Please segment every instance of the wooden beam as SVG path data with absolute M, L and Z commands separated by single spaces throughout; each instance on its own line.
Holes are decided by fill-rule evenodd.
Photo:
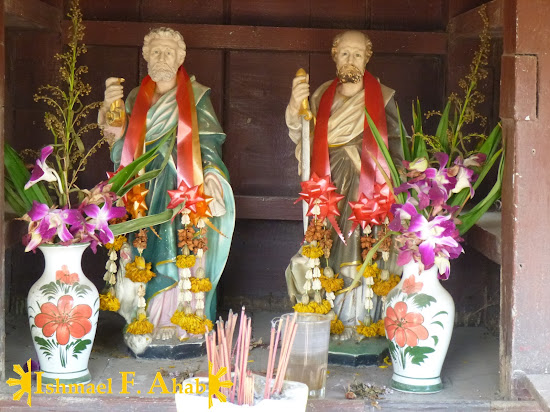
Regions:
M 488 212 L 482 216 L 476 224 L 466 234 L 465 239 L 468 245 L 471 246 L 480 252 L 489 259 L 500 265 L 501 263 L 501 212 Z
M 5 299 L 6 301 L 5 286 L 6 281 L 5 264 L 5 246 L 6 244 L 4 212 L 5 208 L 4 189 L 4 166 L 2 160 L 2 164 L 0 168 L 0 234 L 1 238 L 0 245 L 0 379 L 5 382 L 6 369 L 5 365 L 6 345 L 5 320 L 6 308 Z M 5 116 L 5 70 L 6 66 L 5 61 L 5 27 L 4 0 L 0 0 L 0 157 L 4 160 L 4 152 L 5 124 L 4 120 Z
M 464 37 L 474 38 L 479 36 L 483 28 L 483 23 L 478 13 L 482 7 L 486 7 L 486 10 L 489 21 L 489 34 L 493 37 L 501 38 L 503 31 L 503 0 L 493 0 L 482 6 L 478 7 L 456 16 L 449 20 L 448 31 L 451 38 Z
M 297 197 L 254 196 L 235 195 L 236 211 L 236 217 L 239 219 L 277 220 L 302 220 L 302 209 L 301 204 L 294 204 Z
M 5 27 L 10 28 L 36 29 L 57 32 L 61 31 L 62 10 L 38 0 L 4 0 L 5 23 Z
M 225 25 L 195 24 L 169 24 L 170 27 L 180 32 L 186 40 L 187 48 L 201 49 L 279 51 L 308 52 L 327 52 L 334 36 L 343 30 L 338 29 L 304 28 Z M 437 32 L 416 32 L 372 30 L 365 32 L 377 46 L 376 53 L 399 54 L 444 55 L 447 51 L 447 34 Z M 120 46 L 141 46 L 145 35 L 153 28 L 168 25 L 164 23 L 99 21 L 85 21 L 86 30 L 85 43 L 89 45 Z

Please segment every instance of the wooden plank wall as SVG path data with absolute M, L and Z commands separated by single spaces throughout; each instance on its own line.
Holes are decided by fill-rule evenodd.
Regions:
M 446 26 L 449 17 L 464 11 L 464 4 L 451 0 L 404 1 L 400 0 L 352 0 L 341 2 L 330 0 L 194 0 L 82 1 L 82 9 L 88 28 L 84 42 L 90 47 L 81 62 L 91 68 L 86 80 L 92 84 L 91 100 L 102 100 L 104 80 L 110 76 L 125 77 L 126 93 L 147 73 L 139 45 L 145 32 L 158 25 L 172 26 L 182 31 L 189 47 L 185 67 L 202 83 L 211 87 L 213 103 L 227 136 L 223 157 L 229 169 L 239 208 L 238 219 L 229 261 L 221 283 L 221 294 L 227 303 L 253 299 L 257 304 L 272 306 L 285 300 L 286 290 L 283 271 L 302 240 L 299 208 L 291 203 L 298 193 L 299 181 L 293 143 L 288 138 L 283 113 L 289 98 L 291 81 L 297 69 L 303 67 L 309 72 L 312 89 L 334 76 L 334 65 L 329 56 L 332 35 L 343 29 L 367 30 L 373 37 L 374 55 L 367 68 L 383 82 L 397 91 L 397 100 L 410 125 L 410 103 L 419 96 L 425 110 L 442 108 L 446 88 Z M 8 33 L 9 94 L 8 139 L 17 149 L 31 146 L 37 148 L 51 140 L 41 127 L 43 107 L 31 100 L 37 86 L 56 78 L 52 56 L 59 48 L 61 40 L 57 34 L 41 34 L 17 31 Z M 94 185 L 110 167 L 107 148 L 103 148 L 97 155 L 81 183 L 85 187 Z M 96 262 L 97 274 L 89 274 L 101 285 L 103 259 L 99 256 L 88 258 Z M 467 7 L 474 7 L 484 1 L 470 0 Z M 30 284 L 28 278 L 19 283 Z

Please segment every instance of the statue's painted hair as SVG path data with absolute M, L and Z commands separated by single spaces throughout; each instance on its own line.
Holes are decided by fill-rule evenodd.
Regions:
M 343 36 L 349 33 L 357 34 L 363 37 L 365 44 L 365 50 L 366 60 L 368 61 L 373 54 L 372 49 L 372 43 L 369 37 L 365 34 L 359 31 L 353 30 L 349 30 L 351 31 L 346 31 L 338 34 L 334 37 L 331 50 L 331 55 L 334 61 L 336 56 L 338 46 Z
M 144 37 L 144 41 L 142 49 L 142 53 L 145 60 L 148 61 L 150 46 L 151 41 L 158 38 L 165 39 L 170 39 L 176 41 L 178 47 L 177 51 L 178 59 L 183 62 L 186 52 L 186 45 L 183 36 L 178 32 L 170 28 L 165 27 L 161 27 L 152 30 Z

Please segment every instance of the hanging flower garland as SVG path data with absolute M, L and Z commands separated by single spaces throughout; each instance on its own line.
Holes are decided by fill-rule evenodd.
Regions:
M 117 259 L 118 261 L 118 253 L 127 239 L 124 235 L 116 236 L 113 242 L 105 244 L 106 249 L 109 250 L 108 260 L 106 264 L 106 272 L 103 279 L 105 280 L 106 284 L 104 292 L 99 295 L 100 299 L 100 310 L 107 311 L 112 311 L 117 312 L 120 308 L 120 303 L 115 293 L 116 277 L 118 270 Z

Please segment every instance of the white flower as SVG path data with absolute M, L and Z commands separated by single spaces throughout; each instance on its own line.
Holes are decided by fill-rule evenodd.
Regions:
M 388 270 L 387 269 L 383 269 L 380 275 L 380 277 L 382 281 L 386 281 L 390 278 L 390 274 Z
M 311 211 L 312 214 L 316 216 L 317 216 L 321 213 L 320 208 L 318 204 L 315 204 Z
M 197 226 L 200 230 L 201 229 L 205 227 L 205 223 L 203 218 L 202 218 L 198 220 Z
M 373 308 L 373 303 L 372 299 L 368 298 L 366 299 L 365 300 L 365 309 L 368 310 L 372 310 Z
M 304 289 L 306 292 L 310 290 L 311 290 L 311 282 L 310 280 L 306 280 L 304 283 Z
M 322 286 L 320 280 L 318 279 L 314 279 L 312 285 L 312 289 L 315 290 L 321 290 Z
M 200 267 L 196 270 L 195 275 L 196 277 L 200 279 L 205 278 L 205 271 L 203 267 Z
M 205 292 L 197 292 L 196 294 L 195 292 L 195 296 L 196 300 L 204 300 L 205 296 Z
M 365 284 L 370 286 L 374 285 L 374 279 L 371 275 L 370 277 L 367 277 L 365 281 Z
M 186 208 L 182 214 L 181 222 L 183 226 L 190 224 L 190 220 L 189 215 L 190 210 L 187 209 Z M 187 213 L 185 212 L 186 210 L 187 212 Z
M 311 280 L 313 277 L 313 270 L 311 269 L 309 269 L 307 270 L 306 271 L 305 277 L 307 280 Z
M 109 253 L 109 259 L 113 261 L 116 261 L 118 258 L 117 252 L 113 249 L 111 249 Z
M 367 225 L 363 231 L 363 232 L 365 235 L 369 235 L 372 231 L 372 229 L 370 225 Z
M 184 279 L 183 282 L 183 288 L 184 290 L 188 290 L 191 289 L 191 283 L 189 279 Z
M 184 291 L 186 292 L 183 292 L 183 298 L 184 302 L 191 302 L 192 298 L 192 292 L 188 291 Z
M 318 266 L 314 268 L 313 269 L 313 277 L 317 278 L 321 276 L 321 272 L 319 267 Z
M 204 309 L 205 305 L 204 307 L 204 301 L 202 300 L 197 300 L 196 303 L 195 308 L 201 310 L 199 309 Z
M 382 251 L 382 257 L 384 262 L 387 262 L 389 258 L 390 253 L 388 252 L 390 251 Z
M 327 292 L 326 295 L 326 299 L 330 301 L 331 302 L 335 299 L 335 295 L 334 292 Z
M 189 268 L 179 268 L 179 272 L 180 278 L 186 279 L 191 277 L 191 272 Z
M 374 295 L 372 288 L 367 288 L 365 292 L 365 296 L 372 299 Z
M 106 282 L 108 282 L 110 278 L 111 274 L 111 272 L 107 271 L 104 276 L 103 279 Z
M 144 297 L 145 295 L 145 288 L 143 283 L 141 283 L 138 289 L 137 294 L 138 297 Z
M 138 300 L 138 308 L 145 308 L 146 306 L 145 298 L 144 297 L 140 297 Z
M 202 258 L 204 254 L 204 250 L 202 248 L 198 248 L 200 249 L 197 249 L 196 254 L 197 258 Z
M 110 276 L 108 283 L 112 284 L 110 285 L 115 285 L 116 283 L 116 277 L 115 273 L 111 273 Z

